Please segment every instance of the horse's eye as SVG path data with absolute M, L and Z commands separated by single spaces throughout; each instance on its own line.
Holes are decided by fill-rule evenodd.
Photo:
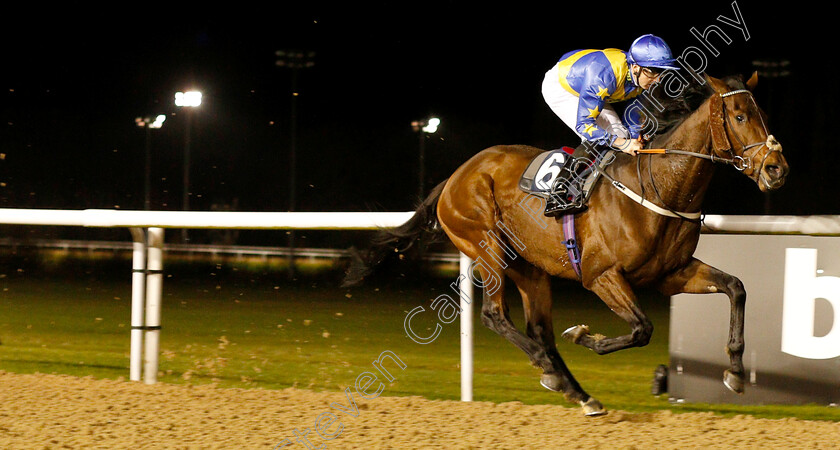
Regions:
M 739 123 L 743 123 L 746 120 L 744 115 L 738 115 L 737 114 L 736 119 Z

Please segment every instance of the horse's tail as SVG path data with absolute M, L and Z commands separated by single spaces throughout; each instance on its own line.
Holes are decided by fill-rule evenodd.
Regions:
M 424 246 L 434 242 L 439 242 L 445 234 L 439 224 L 436 212 L 437 204 L 446 182 L 445 180 L 432 190 L 425 200 L 420 203 L 411 219 L 400 226 L 395 228 L 381 228 L 373 239 L 369 248 L 363 252 L 354 248 L 350 249 L 351 262 L 342 283 L 342 287 L 350 287 L 360 285 L 364 278 L 372 274 L 380 264 L 393 255 L 402 255 L 418 243 Z

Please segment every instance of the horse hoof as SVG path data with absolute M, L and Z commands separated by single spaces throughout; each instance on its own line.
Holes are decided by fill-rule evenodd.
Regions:
M 600 402 L 595 399 L 591 397 L 585 402 L 581 401 L 580 403 L 583 411 L 584 416 L 589 417 L 593 417 L 607 414 L 607 411 Z
M 581 337 L 589 333 L 589 327 L 586 325 L 577 325 L 571 327 L 567 329 L 562 333 L 562 337 L 576 344 L 578 343 Z
M 744 383 L 743 376 L 732 372 L 729 370 L 725 370 L 724 375 L 723 382 L 726 387 L 732 391 L 738 394 L 744 394 Z
M 562 383 L 560 379 L 557 375 L 553 374 L 543 374 L 540 380 L 540 384 L 547 389 L 556 392 L 562 392 Z

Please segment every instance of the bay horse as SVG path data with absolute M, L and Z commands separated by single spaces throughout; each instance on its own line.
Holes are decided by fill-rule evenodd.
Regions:
M 591 332 L 585 324 L 571 327 L 561 336 L 601 354 L 648 344 L 654 325 L 640 308 L 634 288 L 653 287 L 668 297 L 680 293 L 724 293 L 730 298 L 731 314 L 727 349 L 731 364 L 722 377 L 726 386 L 737 394 L 744 392 L 744 316 L 746 295 L 742 281 L 693 257 L 701 232 L 699 213 L 717 162 L 732 164 L 765 192 L 782 187 L 789 169 L 780 145 L 767 131 L 765 115 L 751 95 L 758 79 L 755 72 L 746 83 L 741 76 L 718 79 L 705 75 L 660 110 L 651 106 L 653 117 L 663 126 L 646 147 L 664 149 L 658 154 L 633 156 L 618 152 L 614 162 L 603 170 L 604 176 L 589 200 L 589 208 L 575 215 L 580 262 L 580 276 L 569 259 L 561 221 L 541 215 L 545 200 L 521 191 L 518 180 L 532 159 L 545 150 L 523 145 L 493 146 L 472 156 L 421 203 L 412 219 L 396 229 L 383 229 L 367 253 L 361 255 L 345 276 L 345 287 L 357 284 L 390 254 L 401 252 L 425 235 L 445 233 L 458 250 L 482 263 L 476 267 L 484 283 L 481 322 L 525 352 L 534 366 L 543 370 L 540 382 L 547 389 L 563 393 L 567 401 L 579 404 L 587 417 L 606 413 L 603 405 L 584 390 L 569 371 L 556 347 L 552 322 L 550 276 L 579 281 L 630 326 L 630 334 L 610 338 Z M 512 279 L 521 295 L 526 319 L 526 332 L 519 331 L 510 319 L 504 286 L 505 278 Z M 607 178 L 636 193 L 657 193 L 644 201 L 659 213 L 647 208 L 611 186 Z M 486 285 L 491 279 L 500 284 L 489 290 Z

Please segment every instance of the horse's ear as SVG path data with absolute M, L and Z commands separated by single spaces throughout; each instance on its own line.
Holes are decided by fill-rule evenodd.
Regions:
M 750 78 L 749 79 L 746 83 L 747 88 L 751 91 L 753 91 L 758 81 L 758 76 L 757 71 L 754 71 Z

